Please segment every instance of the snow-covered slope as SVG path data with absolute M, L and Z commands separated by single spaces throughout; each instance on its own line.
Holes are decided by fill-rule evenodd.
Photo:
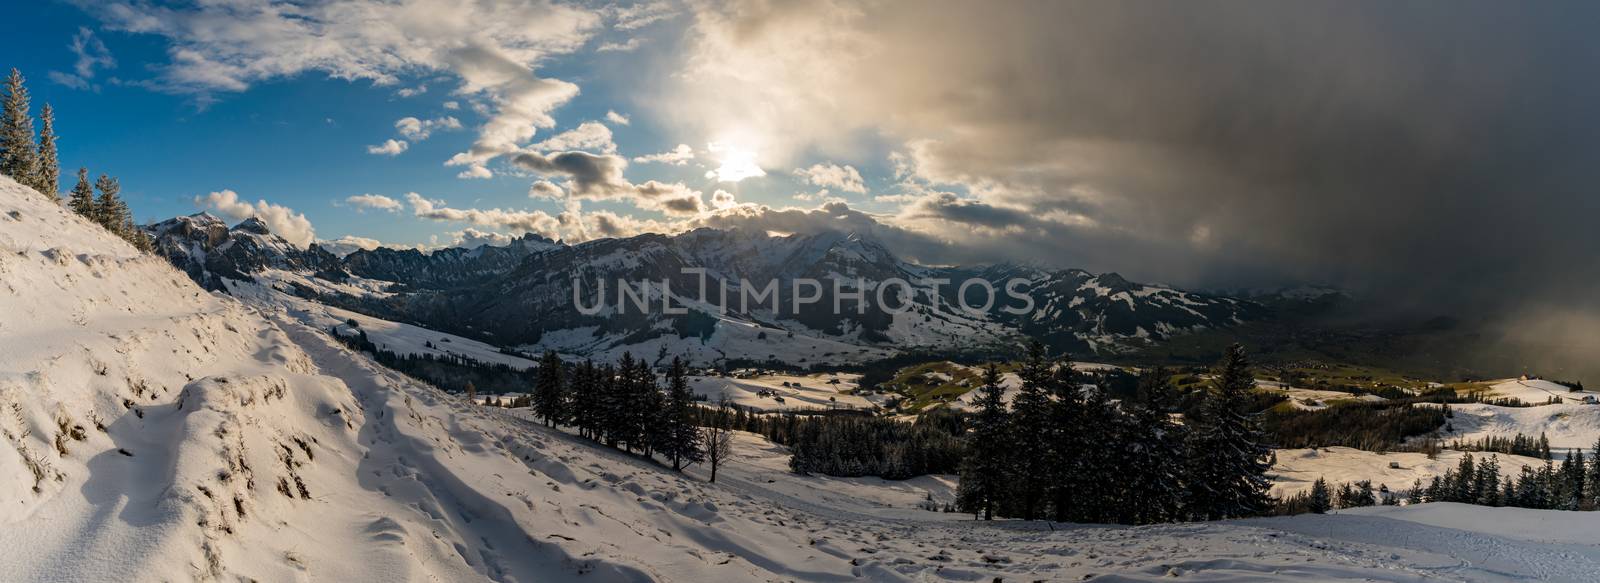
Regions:
M 1349 515 L 1132 528 L 1006 522 L 976 524 L 954 515 L 903 508 L 919 492 L 948 496 L 947 483 L 891 484 L 867 480 L 806 482 L 799 476 L 774 476 L 782 452 L 754 453 L 712 485 L 698 466 L 685 475 L 545 429 L 500 409 L 473 405 L 381 367 L 285 311 L 263 310 L 203 290 L 160 258 L 141 256 L 122 242 L 7 179 L 0 178 L 0 469 L 0 572 L 7 581 L 472 581 L 1074 580 L 1106 575 L 1129 581 L 1188 580 L 1582 580 L 1600 570 L 1593 547 L 1569 542 L 1558 548 L 1471 530 L 1456 516 L 1448 529 L 1389 517 Z

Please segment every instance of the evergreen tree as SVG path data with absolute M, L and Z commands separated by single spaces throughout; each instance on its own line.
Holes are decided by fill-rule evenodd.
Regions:
M 1195 519 L 1212 520 L 1257 515 L 1268 507 L 1267 491 L 1270 485 L 1265 475 L 1271 450 L 1263 445 L 1261 429 L 1254 415 L 1243 411 L 1249 404 L 1249 393 L 1255 385 L 1243 347 L 1236 344 L 1228 349 L 1222 360 L 1214 384 L 1214 391 L 1200 407 L 1190 435 L 1188 467 L 1188 512 Z
M 533 398 L 535 412 L 547 426 L 553 426 L 567 422 L 568 417 L 567 408 L 565 366 L 559 356 L 552 349 L 544 354 L 537 369 L 538 373 Z
M 23 77 L 17 69 L 13 68 L 5 82 L 3 104 L 0 108 L 0 174 L 4 174 L 29 187 L 37 187 L 37 154 L 28 93 L 25 87 Z
M 601 371 L 590 361 L 586 360 L 583 364 L 574 368 L 570 385 L 571 423 L 578 428 L 580 436 L 594 440 L 600 440 L 601 393 L 600 380 Z
M 1179 517 L 1183 495 L 1183 427 L 1173 422 L 1168 411 L 1173 408 L 1174 396 L 1169 384 L 1167 370 L 1158 367 L 1144 372 L 1140 377 L 1137 400 L 1129 409 L 1126 429 L 1120 442 L 1126 450 L 1123 456 L 1121 468 L 1106 468 L 1114 474 L 1121 474 L 1121 479 L 1113 481 L 1123 485 L 1123 492 L 1112 505 L 1120 511 L 1119 522 L 1141 524 L 1173 521 Z
M 1011 442 L 1013 446 L 1008 464 L 1008 480 L 1012 487 L 1009 499 L 1009 509 L 1005 514 L 1031 520 L 1038 518 L 1052 474 L 1049 467 L 1051 456 L 1049 444 L 1053 441 L 1049 387 L 1051 380 L 1050 362 L 1045 358 L 1043 346 L 1035 341 L 1031 346 L 1018 374 L 1022 382 L 1012 404 Z
M 1051 471 L 1048 490 L 1054 517 L 1057 522 L 1091 520 L 1090 502 L 1095 499 L 1094 493 L 1089 490 L 1095 481 L 1087 458 L 1091 440 L 1114 440 L 1115 436 L 1102 433 L 1106 430 L 1088 412 L 1082 389 L 1069 360 L 1064 354 L 1056 365 L 1044 371 L 1045 385 L 1051 398 L 1045 435 L 1049 445 L 1047 461 Z
M 985 520 L 992 520 L 994 512 L 1003 499 L 1006 482 L 1006 455 L 1012 448 L 1009 432 L 1009 416 L 1004 399 L 1005 390 L 1000 384 L 1001 375 L 996 365 L 992 363 L 983 370 L 983 384 L 979 390 L 976 402 L 977 411 L 972 420 L 972 428 L 967 437 L 967 454 L 961 466 L 957 507 Z
M 1490 506 L 1499 506 L 1501 502 L 1500 496 L 1501 492 L 1499 483 L 1500 473 L 1497 457 L 1491 455 L 1479 463 L 1474 481 L 1473 491 L 1475 497 L 1470 502 L 1476 504 Z
M 59 198 L 60 165 L 58 157 L 52 107 L 47 102 L 41 110 L 41 123 L 36 156 L 37 164 L 33 187 L 54 201 Z
M 1332 508 L 1332 503 L 1328 486 L 1325 480 L 1320 476 L 1313 484 L 1310 495 L 1309 508 L 1310 512 L 1318 514 L 1323 514 Z
M 1590 466 L 1585 480 L 1588 485 L 1586 492 L 1587 496 L 1587 506 L 1591 509 L 1600 510 L 1600 438 L 1597 442 L 1592 451 Z
M 599 395 L 596 419 L 597 436 L 605 445 L 615 448 L 625 436 L 625 417 L 623 410 L 626 405 L 623 395 L 622 376 L 618 368 L 608 363 L 601 367 L 597 386 Z M 632 364 L 630 355 L 625 353 L 621 363 L 631 369 Z
M 72 190 L 68 203 L 68 207 L 81 216 L 95 220 L 97 208 L 92 185 L 88 182 L 87 169 L 80 167 L 77 176 L 77 181 Z
M 105 228 L 119 235 L 123 235 L 123 226 L 132 221 L 126 205 L 119 196 L 120 192 L 120 185 L 117 179 L 102 174 L 95 182 L 95 188 L 99 193 L 95 208 L 94 219 Z
M 703 461 L 704 455 L 699 430 L 695 424 L 695 406 L 693 395 L 688 386 L 686 365 L 681 359 L 674 357 L 667 370 L 667 389 L 665 405 L 662 411 L 663 438 L 657 449 L 671 461 L 675 472 L 685 465 Z

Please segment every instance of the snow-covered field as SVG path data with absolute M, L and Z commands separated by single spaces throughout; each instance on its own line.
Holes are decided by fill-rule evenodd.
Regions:
M 845 408 L 872 409 L 877 406 L 866 398 L 845 393 L 855 388 L 860 375 L 840 373 L 804 375 L 761 375 L 748 378 L 739 378 L 731 376 L 694 376 L 689 378 L 689 386 L 696 394 L 705 396 L 710 404 L 725 398 L 731 403 L 761 411 Z
M 1392 452 L 1383 454 L 1344 447 L 1316 449 L 1276 449 L 1277 462 L 1269 472 L 1272 482 L 1272 495 L 1285 496 L 1308 490 L 1319 477 L 1331 484 L 1369 480 L 1375 488 L 1384 484 L 1393 492 L 1402 493 L 1410 489 L 1416 480 L 1421 480 L 1425 487 L 1432 477 L 1442 475 L 1459 464 L 1464 453 L 1455 451 L 1442 451 L 1432 460 L 1422 453 Z M 1524 465 L 1537 469 L 1544 465 L 1544 461 L 1536 458 L 1503 454 L 1471 453 L 1478 460 L 1494 455 L 1497 459 L 1503 477 L 1515 477 Z
M 901 482 L 804 478 L 783 473 L 779 453 L 745 437 L 726 477 L 707 485 L 700 466 L 683 475 L 417 383 L 348 350 L 299 315 L 204 292 L 159 258 L 145 256 L 85 221 L 0 177 L 0 431 L 0 572 L 7 581 L 174 581 L 183 580 L 334 581 L 828 581 L 1030 580 L 1217 581 L 1310 580 L 1457 581 L 1590 581 L 1600 568 L 1591 515 L 1443 505 L 1319 516 L 1131 528 L 1015 522 L 973 523 L 954 515 L 904 508 L 917 497 L 950 495 L 947 477 Z
M 1591 450 L 1600 438 L 1600 405 L 1563 403 L 1558 405 L 1548 405 L 1529 407 L 1503 407 L 1484 404 L 1456 404 L 1450 406 L 1454 416 L 1450 421 L 1454 431 L 1443 435 L 1448 440 L 1474 441 L 1485 437 L 1494 436 L 1510 438 L 1520 433 L 1534 437 L 1544 434 L 1549 440 L 1553 453 L 1565 453 L 1568 449 Z

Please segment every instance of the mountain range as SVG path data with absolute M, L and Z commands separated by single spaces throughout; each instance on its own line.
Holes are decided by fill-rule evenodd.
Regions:
M 870 234 L 833 231 L 787 235 L 739 230 L 699 229 L 675 235 L 650 234 L 569 244 L 527 234 L 506 245 L 431 250 L 379 248 L 338 255 L 317 244 L 301 249 L 272 233 L 262 221 L 250 218 L 230 228 L 216 217 L 204 213 L 162 221 L 148 227 L 161 255 L 209 290 L 235 290 L 243 286 L 261 286 L 331 306 L 528 352 L 552 349 L 578 357 L 668 351 L 705 361 L 776 360 L 794 364 L 861 361 L 904 352 L 1004 349 L 1027 337 L 1073 353 L 1106 354 L 1146 347 L 1185 333 L 1229 327 L 1264 316 L 1266 308 L 1255 300 L 1131 282 L 1117 274 L 1010 264 L 979 266 L 925 266 L 903 260 Z

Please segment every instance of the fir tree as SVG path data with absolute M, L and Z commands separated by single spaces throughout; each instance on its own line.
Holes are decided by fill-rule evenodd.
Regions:
M 1332 508 L 1332 503 L 1328 486 L 1325 480 L 1320 476 L 1313 484 L 1310 495 L 1309 506 L 1309 511 L 1313 513 L 1320 514 L 1325 513 Z
M 1262 442 L 1262 435 L 1256 416 L 1241 411 L 1248 406 L 1248 394 L 1255 387 L 1243 346 L 1233 345 L 1226 351 L 1214 383 L 1214 391 L 1202 405 L 1194 422 L 1188 449 L 1188 502 L 1190 515 L 1196 519 L 1212 520 L 1257 515 L 1268 507 L 1267 492 L 1270 483 L 1265 476 L 1271 451 Z
M 77 182 L 72 189 L 68 204 L 70 209 L 80 215 L 95 220 L 97 208 L 93 188 L 89 183 L 87 169 L 80 167 L 77 176 Z
M 1008 429 L 1009 416 L 1004 399 L 1005 390 L 1000 384 L 1000 372 L 992 362 L 983 371 L 983 382 L 976 401 L 977 411 L 972 420 L 972 428 L 967 437 L 967 455 L 961 466 L 957 506 L 985 520 L 992 520 L 996 507 L 1002 502 L 1006 481 L 1006 456 L 1012 447 Z
M 675 471 L 681 470 L 684 465 L 696 463 L 704 459 L 704 452 L 700 439 L 700 433 L 695 424 L 695 407 L 693 394 L 688 387 L 686 365 L 681 359 L 674 357 L 667 370 L 667 389 L 665 405 L 662 411 L 662 439 L 657 450 L 671 460 Z
M 95 182 L 95 188 L 99 193 L 95 207 L 94 219 L 105 228 L 119 235 L 123 234 L 122 229 L 125 224 L 131 221 L 126 204 L 120 198 L 120 185 L 117 179 L 102 174 Z
M 59 192 L 60 169 L 57 149 L 52 107 L 47 103 L 41 110 L 41 126 L 38 140 L 36 176 L 33 186 L 54 201 L 58 199 Z
M 574 368 L 570 385 L 570 411 L 572 424 L 578 428 L 580 436 L 594 440 L 602 439 L 599 433 L 601 400 L 600 373 L 592 361 L 586 360 L 583 364 Z
M 1119 522 L 1141 524 L 1172 521 L 1178 518 L 1182 502 L 1183 431 L 1181 426 L 1172 421 L 1168 411 L 1173 408 L 1174 397 L 1168 383 L 1168 372 L 1160 367 L 1143 372 L 1140 378 L 1137 399 L 1129 409 L 1127 427 L 1121 440 L 1125 451 L 1120 469 L 1107 468 L 1111 472 L 1123 474 L 1123 478 L 1115 481 L 1124 484 L 1124 494 L 1112 505 L 1120 510 Z
M 1498 461 L 1496 457 L 1491 455 L 1478 464 L 1477 473 L 1474 479 L 1473 491 L 1475 497 L 1468 502 L 1488 506 L 1499 506 L 1501 502 L 1500 496 L 1501 492 L 1499 482 L 1500 478 Z
M 541 360 L 537 370 L 538 374 L 533 397 L 535 413 L 544 420 L 545 426 L 553 426 L 567 422 L 567 410 L 565 367 L 559 356 L 552 350 L 545 353 Z
M 17 69 L 13 68 L 5 82 L 3 104 L 0 108 L 0 174 L 6 175 L 27 186 L 37 188 L 37 154 L 28 93 L 25 87 L 23 77 Z
M 1068 358 L 1062 356 L 1057 364 L 1045 372 L 1045 384 L 1051 397 L 1047 428 L 1044 434 L 1049 443 L 1048 462 L 1051 472 L 1048 489 L 1055 521 L 1092 521 L 1090 506 L 1098 498 L 1089 490 L 1096 486 L 1088 456 L 1091 439 L 1115 440 L 1115 436 L 1104 434 L 1106 430 L 1090 412 L 1079 382 Z
M 1012 404 L 1011 440 L 1014 446 L 1007 464 L 1010 469 L 1008 479 L 1012 487 L 1009 503 L 1012 508 L 1005 514 L 1031 520 L 1038 517 L 1052 475 L 1047 461 L 1052 457 L 1049 445 L 1053 439 L 1049 387 L 1051 374 L 1049 361 L 1045 359 L 1043 345 L 1033 343 L 1018 373 L 1022 382 Z
M 1587 496 L 1587 506 L 1592 509 L 1600 510 L 1600 440 L 1598 438 L 1591 455 L 1592 460 L 1585 480 L 1588 485 L 1586 492 Z

